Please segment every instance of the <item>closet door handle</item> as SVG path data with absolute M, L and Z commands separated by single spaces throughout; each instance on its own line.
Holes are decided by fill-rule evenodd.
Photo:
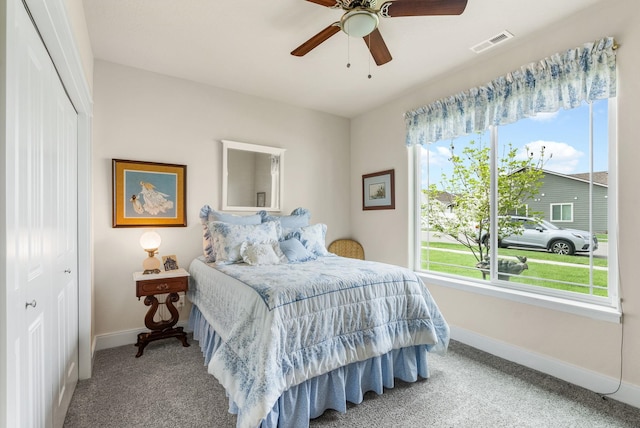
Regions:
M 65 269 L 64 272 L 67 273 L 71 273 L 71 269 Z
M 25 304 L 25 308 L 28 308 L 30 306 L 34 308 L 36 307 L 37 303 L 35 299 L 30 302 L 26 302 Z

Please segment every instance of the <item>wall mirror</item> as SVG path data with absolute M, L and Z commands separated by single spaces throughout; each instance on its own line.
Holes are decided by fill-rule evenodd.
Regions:
M 222 201 L 222 209 L 233 211 L 280 211 L 282 205 L 284 149 L 225 140 L 222 140 L 223 148 Z

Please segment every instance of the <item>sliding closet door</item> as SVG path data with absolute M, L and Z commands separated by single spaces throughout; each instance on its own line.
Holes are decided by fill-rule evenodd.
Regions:
M 60 427 L 78 377 L 77 228 L 77 115 L 68 99 L 54 67 L 22 3 L 10 0 L 7 14 L 12 27 L 8 32 L 7 77 L 12 84 L 8 88 L 7 129 L 7 307 L 9 319 L 13 321 L 7 331 L 7 358 L 8 370 L 7 413 L 9 426 L 30 427 Z

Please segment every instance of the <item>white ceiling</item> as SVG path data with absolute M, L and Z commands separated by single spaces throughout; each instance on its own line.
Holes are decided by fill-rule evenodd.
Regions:
M 100 59 L 342 116 L 353 117 L 374 108 L 447 71 L 477 59 L 471 47 L 507 29 L 516 37 L 492 49 L 503 49 L 513 42 L 602 0 L 469 0 L 465 12 L 459 16 L 403 17 L 382 19 L 379 28 L 393 57 L 392 61 L 379 67 L 373 62 L 363 41 L 340 32 L 303 57 L 293 57 L 289 52 L 340 17 L 343 10 L 327 8 L 304 0 L 252 1 L 187 0 L 83 0 L 94 57 Z

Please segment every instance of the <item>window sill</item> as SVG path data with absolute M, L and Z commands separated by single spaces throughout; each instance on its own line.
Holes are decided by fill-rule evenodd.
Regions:
M 416 272 L 427 285 L 431 284 L 484 295 L 536 306 L 599 320 L 615 323 L 620 323 L 622 315 L 618 308 L 610 307 L 589 303 L 570 300 L 557 297 L 541 295 L 523 291 L 498 287 L 494 286 L 461 279 L 456 279 L 430 274 L 423 272 Z

